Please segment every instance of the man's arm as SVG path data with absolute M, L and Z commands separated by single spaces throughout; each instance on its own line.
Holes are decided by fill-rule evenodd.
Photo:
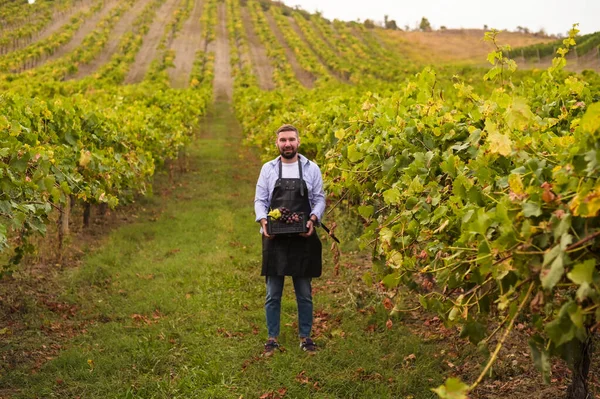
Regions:
M 268 180 L 267 163 L 262 168 L 260 173 L 256 187 L 255 198 L 254 202 L 255 212 L 255 221 L 259 222 L 263 219 L 266 220 L 268 211 L 269 203 Z
M 311 218 L 315 223 L 319 223 L 323 216 L 325 211 L 326 203 L 326 198 L 325 193 L 323 187 L 323 181 L 321 172 L 318 166 L 314 163 L 315 170 L 313 171 L 312 204 Z

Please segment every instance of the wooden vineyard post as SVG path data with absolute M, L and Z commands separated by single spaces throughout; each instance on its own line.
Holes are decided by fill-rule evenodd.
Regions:
M 108 209 L 108 205 L 105 203 L 103 202 L 98 205 L 98 214 L 103 217 L 105 217 L 107 213 Z
M 84 205 L 83 216 L 83 224 L 84 228 L 89 228 L 91 211 L 91 204 L 88 202 L 87 201 Z
M 60 213 L 58 221 L 58 256 L 59 260 L 62 257 L 63 245 L 66 238 L 69 234 L 69 226 L 70 202 L 71 204 L 70 198 L 67 198 L 65 202 L 59 209 Z

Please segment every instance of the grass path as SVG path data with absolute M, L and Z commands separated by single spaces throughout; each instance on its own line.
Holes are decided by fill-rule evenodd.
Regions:
M 333 276 L 331 262 L 327 259 L 325 276 L 315 281 L 315 338 L 321 349 L 316 356 L 308 356 L 299 350 L 296 335 L 296 307 L 290 282 L 286 282 L 282 312 L 282 343 L 286 350 L 269 359 L 259 357 L 266 334 L 263 309 L 264 281 L 260 276 L 260 240 L 253 214 L 254 185 L 261 165 L 251 151 L 241 147 L 241 132 L 227 104 L 217 103 L 202 125 L 199 137 L 188 151 L 190 170 L 169 195 L 157 195 L 143 202 L 144 209 L 135 222 L 113 232 L 102 247 L 87 256 L 82 267 L 65 272 L 59 284 L 65 288 L 60 300 L 78 306 L 74 318 L 87 323 L 86 332 L 71 339 L 55 357 L 34 373 L 24 369 L 14 370 L 3 376 L 5 388 L 18 390 L 14 397 L 25 398 L 343 398 L 434 398 L 429 388 L 442 382 L 442 368 L 433 355 L 436 347 L 408 333 L 397 319 L 392 329 L 385 328 L 387 313 L 375 298 L 362 292 L 358 266 L 346 261 L 339 276 Z

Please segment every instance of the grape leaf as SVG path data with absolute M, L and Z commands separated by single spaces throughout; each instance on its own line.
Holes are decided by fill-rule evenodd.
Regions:
M 522 206 L 523 210 L 523 215 L 526 217 L 537 217 L 542 215 L 542 211 L 539 203 L 525 202 Z
M 541 373 L 545 383 L 549 383 L 550 381 L 551 367 L 549 359 L 550 355 L 543 345 L 543 341 L 539 346 L 535 339 L 531 339 L 529 342 L 531 352 L 535 367 Z
M 599 132 L 600 126 L 600 101 L 589 106 L 588 109 L 582 118 L 580 123 L 580 127 L 584 134 L 588 134 L 596 137 L 595 133 Z
M 448 378 L 443 385 L 439 386 L 438 388 L 432 389 L 441 399 L 468 399 L 467 395 L 469 391 L 469 386 L 464 383 L 460 380 L 456 378 Z
M 492 153 L 497 153 L 504 156 L 508 156 L 512 150 L 512 143 L 510 139 L 507 135 L 495 132 L 489 134 L 488 139 L 489 144 L 490 144 L 489 148 Z
M 400 201 L 401 196 L 400 191 L 396 188 L 392 188 L 383 192 L 384 201 L 388 204 L 398 204 Z
M 374 207 L 372 206 L 365 206 L 363 205 L 358 207 L 358 213 L 363 217 L 366 219 L 370 218 L 373 215 L 374 211 Z
M 586 283 L 590 284 L 593 280 L 593 274 L 595 270 L 595 263 L 596 263 L 594 259 L 590 259 L 584 262 L 576 264 L 571 271 L 566 275 L 570 280 L 577 284 L 581 284 Z

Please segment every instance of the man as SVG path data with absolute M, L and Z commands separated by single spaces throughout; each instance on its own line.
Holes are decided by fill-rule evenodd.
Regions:
M 266 277 L 266 294 L 265 309 L 268 333 L 268 339 L 264 347 L 264 356 L 271 356 L 279 346 L 281 300 L 285 276 L 292 276 L 298 309 L 298 324 L 301 349 L 312 354 L 316 351 L 316 346 L 310 337 L 313 320 L 313 308 L 311 286 L 311 279 L 320 276 L 322 267 L 321 250 L 321 243 L 315 229 L 322 217 L 325 209 L 325 197 L 321 172 L 317 165 L 298 153 L 300 142 L 298 131 L 293 125 L 283 125 L 276 131 L 276 144 L 281 156 L 263 165 L 256 187 L 255 204 L 256 221 L 261 224 L 263 256 L 261 275 Z M 307 232 L 293 235 L 269 235 L 267 228 L 268 211 L 283 207 L 293 212 L 303 212 L 307 217 L 306 224 Z

